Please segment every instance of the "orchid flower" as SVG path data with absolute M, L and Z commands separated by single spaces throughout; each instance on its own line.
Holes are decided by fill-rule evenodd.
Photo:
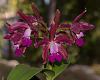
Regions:
M 16 56 L 20 56 L 24 53 L 26 48 L 30 46 L 31 46 L 32 42 L 32 40 L 30 38 L 31 34 L 31 30 L 29 26 L 25 23 L 21 22 L 17 22 L 13 23 L 11 26 L 11 24 L 7 25 L 9 26 L 8 29 L 9 33 L 7 35 L 6 34 L 4 38 L 12 41 L 13 45 L 15 49 Z
M 31 16 L 27 15 L 20 11 L 18 11 L 18 14 L 22 20 L 23 21 L 17 21 L 16 23 L 12 24 L 13 25 L 8 24 L 9 26 L 8 30 L 9 32 L 10 33 L 5 36 L 5 39 L 7 39 L 11 40 L 14 45 L 16 55 L 19 56 L 21 56 L 25 51 L 26 47 L 30 47 L 31 43 L 32 45 L 32 39 L 31 41 L 30 37 L 33 33 L 35 42 L 36 43 L 39 36 L 39 31 L 45 32 L 46 34 L 46 25 L 43 20 L 43 19 L 40 15 L 39 11 L 35 5 L 36 4 L 32 4 L 32 9 L 35 15 L 33 16 L 34 15 Z
M 90 24 L 86 22 L 79 22 L 80 18 L 86 13 L 86 10 L 84 11 L 79 15 L 75 18 L 71 24 L 61 24 L 60 27 L 63 28 L 69 28 L 69 29 L 71 32 L 71 34 L 75 42 L 75 44 L 81 47 L 82 46 L 85 44 L 85 41 L 83 37 L 84 37 L 84 32 L 90 30 L 94 28 L 94 25 Z
M 57 35 L 56 36 L 56 32 L 59 26 L 60 15 L 60 11 L 58 10 L 57 10 L 53 21 L 50 26 L 49 33 L 49 39 L 48 37 L 44 37 L 42 41 L 38 42 L 37 45 L 34 46 L 38 46 L 42 45 L 43 49 L 42 57 L 44 62 L 43 61 L 44 64 L 48 61 L 52 63 L 56 62 L 54 61 L 60 62 L 64 59 L 65 61 L 68 57 L 68 53 L 65 48 L 64 49 L 63 43 L 70 44 L 71 44 L 71 42 L 70 38 L 66 35 L 61 34 Z
M 45 30 L 47 30 L 45 22 L 43 20 L 42 16 L 41 16 L 39 11 L 35 4 L 33 2 L 32 7 L 32 9 L 34 13 L 34 17 L 33 15 L 27 15 L 25 14 L 21 11 L 19 11 L 17 12 L 21 19 L 27 23 L 30 27 L 32 30 L 32 34 L 34 34 L 34 37 L 38 37 L 39 36 L 38 32 L 39 34 L 39 31 L 46 32 L 44 33 L 48 32 Z

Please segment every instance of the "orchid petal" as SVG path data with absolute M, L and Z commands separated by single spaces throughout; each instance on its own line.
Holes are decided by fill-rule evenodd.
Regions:
M 51 39 L 53 39 L 56 31 L 59 26 L 60 15 L 60 11 L 58 10 L 57 10 L 54 18 L 54 22 L 51 24 L 50 31 L 50 35 Z
M 61 14 L 59 10 L 60 9 L 57 9 L 55 14 L 54 21 L 55 24 L 59 24 Z
M 20 17 L 24 20 L 31 26 L 33 25 L 31 24 L 37 21 L 35 17 L 33 16 L 29 16 L 24 14 L 23 12 L 19 11 L 17 12 Z
M 76 46 L 77 45 L 80 47 L 84 46 L 85 42 L 86 41 L 82 38 L 78 38 L 80 39 L 76 39 L 75 44 L 76 42 Z
M 29 28 L 25 30 L 23 37 L 25 37 L 30 38 L 32 30 Z
M 25 36 L 22 40 L 22 46 L 26 46 L 27 47 L 31 46 L 32 42 L 32 40 L 28 38 L 25 38 Z
M 56 31 L 58 27 L 59 26 L 55 24 L 51 24 L 50 32 L 50 36 L 51 40 L 53 39 Z
M 4 37 L 4 39 L 8 39 L 8 41 L 11 37 L 11 35 L 10 34 L 6 34 Z
M 50 44 L 50 53 L 52 54 L 53 53 L 57 53 L 58 51 L 59 44 L 58 44 L 53 41 L 51 41 Z
M 76 17 L 73 21 L 73 23 L 74 23 L 78 22 L 83 15 L 88 11 L 86 9 Z
M 77 34 L 81 33 L 80 32 L 80 24 L 78 23 L 75 23 L 71 24 L 71 31 Z
M 78 38 L 84 37 L 84 36 L 83 32 L 78 33 L 80 34 L 76 34 L 77 38 L 80 39 Z
M 19 47 L 21 48 L 16 48 L 15 53 L 17 57 L 18 57 L 22 56 L 25 51 L 26 47 Z
M 85 22 L 81 22 L 79 23 L 80 27 L 80 30 L 83 31 L 94 29 L 96 27 L 93 25 Z
M 14 45 L 13 44 L 14 49 L 19 49 L 20 45 L 18 44 Z
M 69 45 L 70 45 L 74 42 L 70 39 L 71 38 L 66 35 L 60 35 L 56 37 L 55 40 L 56 42 L 60 43 L 61 42 L 65 42 Z
M 13 41 L 14 44 L 18 44 L 21 39 L 22 39 L 23 35 L 22 33 L 18 32 L 15 33 L 11 36 L 10 40 Z
M 71 26 L 71 31 L 72 31 L 77 34 L 80 34 L 78 33 L 82 32 L 93 29 L 94 27 L 95 29 L 95 26 L 86 22 L 81 22 L 77 23 L 73 23 Z
M 56 62 L 55 61 L 55 55 L 54 54 L 50 54 L 48 57 L 48 60 L 52 63 Z
M 42 18 L 39 11 L 37 7 L 33 2 L 32 5 L 32 9 L 35 15 L 38 19 L 42 19 Z
M 22 29 L 27 29 L 29 27 L 26 23 L 20 22 L 16 22 L 11 25 L 11 26 L 13 30 Z
M 65 60 L 68 58 L 68 53 L 64 48 L 62 44 L 60 47 L 59 45 L 59 51 Z
M 61 54 L 57 53 L 56 56 L 56 60 L 59 62 L 61 62 L 63 58 Z
M 48 54 L 49 48 L 49 47 L 50 46 L 46 45 L 44 46 L 43 47 L 43 51 L 42 56 L 43 60 L 43 64 L 46 64 Z

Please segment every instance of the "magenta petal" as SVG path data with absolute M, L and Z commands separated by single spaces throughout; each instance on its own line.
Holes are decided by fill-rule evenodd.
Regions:
M 66 35 L 60 35 L 56 37 L 55 40 L 56 42 L 61 43 L 59 42 L 64 42 L 68 44 L 69 45 L 70 45 L 74 42 L 70 39 L 71 38 Z
M 29 16 L 25 14 L 21 11 L 19 11 L 17 12 L 19 16 L 31 26 L 32 26 L 32 23 L 36 21 L 37 21 L 35 17 L 33 16 Z
M 42 56 L 43 60 L 43 64 L 46 64 L 47 60 L 48 53 L 49 49 L 48 45 L 44 45 L 43 48 Z
M 8 25 L 8 29 L 9 33 L 12 33 L 17 30 L 21 32 L 28 28 L 29 27 L 27 23 L 21 22 L 15 21 L 17 22 L 15 22 L 9 26 Z
M 79 23 L 80 25 L 80 30 L 83 31 L 94 29 L 96 27 L 93 25 L 85 22 L 81 22 Z
M 12 37 L 10 36 L 12 35 L 8 34 L 4 36 L 4 39 L 10 39 Z
M 62 58 L 66 60 L 68 59 L 68 53 L 66 49 L 65 49 L 63 45 L 62 44 L 59 48 L 59 50 L 60 54 L 64 57 Z
M 31 46 L 32 42 L 33 41 L 28 38 L 23 38 L 22 41 L 22 45 L 27 47 Z
M 51 39 L 54 38 L 55 33 L 58 27 L 59 27 L 60 15 L 61 15 L 59 10 L 57 10 L 55 15 L 54 20 L 50 27 L 50 35 Z
M 59 25 L 59 28 L 70 28 L 71 26 L 72 25 L 68 24 L 63 23 Z
M 18 46 L 15 51 L 16 56 L 19 57 L 23 55 L 24 52 L 25 54 L 26 47 L 21 47 L 21 45 L 18 49 Z
M 23 30 L 28 28 L 29 27 L 28 24 L 27 24 L 23 22 L 16 22 L 11 25 L 11 26 L 13 30 L 23 29 Z
M 73 23 L 71 26 L 71 31 L 77 34 L 80 32 L 80 25 L 77 21 L 77 23 Z
M 57 24 L 53 23 L 50 25 L 50 38 L 53 39 L 56 31 L 59 26 Z
M 32 9 L 35 15 L 38 19 L 42 19 L 42 18 L 39 11 L 37 7 L 33 2 L 32 5 Z
M 95 28 L 95 26 L 86 22 L 76 22 L 78 23 L 73 23 L 71 26 L 71 31 L 72 31 L 77 34 L 79 34 L 79 32 L 83 32 L 89 30 L 91 30 Z
M 59 24 L 61 14 L 59 10 L 57 8 L 54 19 L 55 24 Z
M 59 62 L 61 62 L 63 57 L 61 56 L 63 55 L 57 54 L 56 55 L 56 60 Z
M 83 38 L 79 38 L 78 40 L 77 38 L 75 43 L 80 47 L 84 46 L 85 42 Z
M 55 55 L 51 54 L 48 56 L 49 61 L 52 63 L 56 62 L 55 61 Z
M 23 53 L 22 49 L 20 48 L 16 48 L 15 53 L 17 57 L 20 57 Z
M 18 32 L 14 33 L 11 37 L 11 42 L 12 40 L 14 44 L 18 44 L 18 42 L 22 39 L 23 35 L 21 32 Z

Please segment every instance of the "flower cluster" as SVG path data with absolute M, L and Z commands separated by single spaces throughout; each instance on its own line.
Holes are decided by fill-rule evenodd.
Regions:
M 84 11 L 73 20 L 71 24 L 67 23 L 60 23 L 60 19 L 61 15 L 60 10 L 59 12 L 58 8 L 55 14 L 54 18 L 51 22 L 50 26 L 48 27 L 47 28 L 46 24 L 40 14 L 36 6 L 33 3 L 32 7 L 33 13 L 34 11 L 34 17 L 33 15 L 31 16 L 27 15 L 20 11 L 18 11 L 18 14 L 21 19 L 20 21 L 20 19 L 14 23 L 12 24 L 7 23 L 8 27 L 8 29 L 9 33 L 3 38 L 10 40 L 11 40 L 15 49 L 16 56 L 20 56 L 24 54 L 22 53 L 25 53 L 26 48 L 31 46 L 33 41 L 31 37 L 33 34 L 34 38 L 34 47 L 37 48 L 41 46 L 42 46 L 42 53 L 43 63 L 46 64 L 47 62 L 48 61 L 52 63 L 56 62 L 54 61 L 61 62 L 63 60 L 67 60 L 68 58 L 68 52 L 64 46 L 65 45 L 70 46 L 74 44 L 81 47 L 82 46 L 85 44 L 84 36 L 85 32 L 94 28 L 94 25 L 90 24 L 86 22 L 81 22 L 79 21 L 82 16 L 86 13 L 86 10 Z M 39 32 L 43 33 L 42 34 L 40 37 Z M 42 37 L 41 40 L 38 38 Z

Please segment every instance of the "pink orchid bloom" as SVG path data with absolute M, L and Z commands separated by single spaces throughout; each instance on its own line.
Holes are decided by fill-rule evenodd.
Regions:
M 32 40 L 30 38 L 31 34 L 31 30 L 29 26 L 25 23 L 21 22 L 16 22 L 11 25 L 9 23 L 8 31 L 9 29 L 9 33 L 7 35 L 6 34 L 4 38 L 12 41 L 13 44 L 15 49 L 16 56 L 21 56 L 25 51 L 26 47 L 27 47 L 31 46 L 32 42 Z
M 44 64 L 48 61 L 52 63 L 56 62 L 54 61 L 60 62 L 64 59 L 65 61 L 68 57 L 68 54 L 62 43 L 71 44 L 72 43 L 70 39 L 67 35 L 56 35 L 56 32 L 59 26 L 60 15 L 60 11 L 58 10 L 57 10 L 55 15 L 53 23 L 50 25 L 49 34 L 50 35 L 48 39 L 48 37 L 44 37 L 42 41 L 41 42 L 37 42 L 35 45 L 36 47 L 42 45 L 43 49 L 42 57 L 44 62 L 43 61 Z
M 74 40 L 75 40 L 75 44 L 81 47 L 82 46 L 85 44 L 85 41 L 83 37 L 84 37 L 84 32 L 89 31 L 87 30 L 91 30 L 95 28 L 95 26 L 86 22 L 79 22 L 80 18 L 86 13 L 86 10 L 84 11 L 75 18 L 71 24 L 61 24 L 60 27 L 63 28 L 69 28 L 69 30 L 70 30 Z

